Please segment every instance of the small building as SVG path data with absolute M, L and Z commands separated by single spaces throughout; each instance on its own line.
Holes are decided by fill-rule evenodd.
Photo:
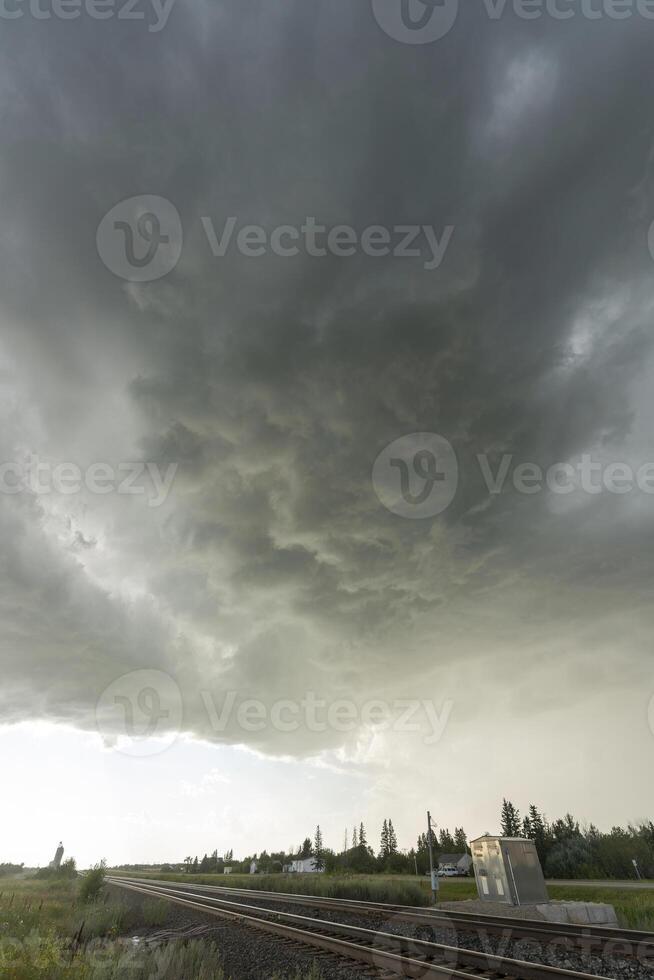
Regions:
M 254 860 L 250 862 L 250 866 L 249 873 L 252 874 L 256 874 L 258 870 L 258 863 Z
M 438 859 L 438 869 L 441 870 L 446 867 L 453 867 L 461 874 L 469 874 L 473 864 L 471 856 L 468 853 L 460 854 L 441 854 Z
M 231 866 L 227 866 L 226 868 L 225 866 L 223 873 L 226 874 L 231 874 L 232 872 L 232 868 Z
M 293 873 L 319 873 L 325 870 L 323 869 L 325 868 L 319 869 L 315 867 L 315 857 L 309 857 L 307 858 L 300 858 L 293 860 L 290 866 L 290 871 Z
M 534 841 L 523 838 L 505 838 L 486 835 L 471 842 L 475 876 L 479 897 L 482 901 L 503 903 L 513 905 L 548 903 L 549 899 L 542 870 Z

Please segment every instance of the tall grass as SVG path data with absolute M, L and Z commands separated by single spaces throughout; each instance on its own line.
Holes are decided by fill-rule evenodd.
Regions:
M 130 930 L 140 922 L 137 910 L 130 904 L 120 900 L 85 903 L 80 901 L 77 882 L 61 880 L 3 880 L 3 887 L 0 891 L 0 935 L 20 942 L 34 932 L 65 937 L 75 936 L 83 925 L 82 938 L 114 937 Z
M 235 888 L 241 888 L 334 898 L 339 898 L 415 906 L 427 906 L 431 901 L 427 883 L 422 884 L 414 880 L 381 876 L 277 875 L 253 876 L 199 874 L 195 875 L 162 873 L 154 875 L 142 875 L 138 877 L 148 877 L 187 884 L 207 884 Z
M 221 963 L 220 949 L 215 943 L 199 940 L 171 943 L 155 948 L 139 947 L 123 942 L 95 943 L 72 954 L 68 943 L 51 933 L 43 935 L 33 932 L 22 941 L 0 940 L 0 975 L 3 980 L 101 980 L 153 980 L 229 980 Z M 322 974 L 315 962 L 308 971 L 298 971 L 291 980 L 321 980 Z M 271 980 L 290 980 L 276 973 L 271 976 Z
M 144 926 L 151 927 L 163 926 L 168 921 L 171 911 L 171 907 L 170 903 L 164 900 L 147 900 L 143 902 L 140 914 L 140 918 Z
M 35 930 L 46 928 L 62 934 L 72 934 L 74 923 L 78 926 L 81 920 L 75 912 L 76 886 L 72 880 L 57 880 L 41 881 L 23 879 L 3 879 L 0 891 L 0 935 L 22 939 Z
M 608 903 L 615 908 L 620 927 L 654 931 L 654 889 L 624 889 L 604 885 L 581 887 L 556 886 L 548 885 L 548 891 L 551 899 L 558 901 L 578 901 Z

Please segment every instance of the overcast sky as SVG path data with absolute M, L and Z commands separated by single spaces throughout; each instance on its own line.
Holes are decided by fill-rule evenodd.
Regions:
M 495 18 L 482 3 L 439 9 L 441 38 L 419 37 L 424 4 L 411 0 L 412 28 L 402 24 L 400 0 L 176 0 L 168 11 L 141 3 L 144 19 L 97 18 L 84 6 L 76 19 L 37 18 L 26 4 L 0 29 L 3 148 L 0 167 L 1 641 L 0 737 L 5 801 L 0 859 L 46 863 L 60 838 L 80 861 L 182 860 L 189 852 L 289 848 L 322 824 L 328 845 L 340 849 L 345 827 L 363 820 L 375 845 L 382 818 L 391 815 L 403 847 L 413 844 L 429 806 L 438 825 L 463 825 L 471 837 L 498 829 L 501 798 L 609 826 L 652 816 L 654 466 L 652 423 L 654 265 L 647 240 L 654 213 L 652 186 L 654 23 L 638 13 L 619 21 L 598 0 L 592 21 L 573 2 L 571 19 L 524 19 L 509 5 Z M 311 219 L 343 237 L 310 239 Z

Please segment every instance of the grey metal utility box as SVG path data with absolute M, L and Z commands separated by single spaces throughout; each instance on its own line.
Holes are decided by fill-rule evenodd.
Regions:
M 471 842 L 472 857 L 479 898 L 483 901 L 503 903 L 516 906 L 527 904 L 547 903 L 549 899 L 543 874 L 534 842 L 523 838 L 505 838 L 486 835 Z

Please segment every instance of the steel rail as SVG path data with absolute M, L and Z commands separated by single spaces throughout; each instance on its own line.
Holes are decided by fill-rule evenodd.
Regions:
M 184 887 L 269 902 L 307 906 L 317 909 L 344 911 L 366 915 L 393 914 L 398 920 L 426 926 L 436 926 L 457 931 L 487 932 L 507 938 L 507 931 L 514 938 L 531 939 L 545 943 L 565 939 L 575 946 L 589 952 L 595 948 L 610 954 L 647 959 L 654 964 L 654 934 L 650 932 L 599 926 L 579 926 L 567 923 L 552 923 L 536 920 L 461 911 L 418 908 L 409 906 L 318 896 L 201 884 L 184 883 Z M 182 883 L 152 879 L 131 878 L 127 880 L 169 887 Z
M 404 976 L 467 978 L 474 977 L 478 980 L 483 976 L 504 977 L 508 980 L 606 980 L 597 976 L 441 944 L 434 943 L 399 934 L 387 933 L 341 923 L 299 915 L 209 896 L 199 896 L 180 887 L 161 887 L 150 884 L 131 884 L 125 879 L 108 877 L 109 883 L 146 895 L 154 896 L 207 913 L 220 915 L 262 928 L 273 925 L 273 932 L 280 933 L 280 927 L 293 932 L 293 938 L 309 945 L 316 945 L 313 939 L 320 938 L 320 948 L 327 949 L 324 940 L 345 945 L 348 949 L 367 950 L 370 957 L 364 961 L 378 967 L 383 965 Z M 410 972 L 402 972 L 396 968 L 405 962 Z M 260 918 L 260 913 L 275 917 L 275 921 Z M 474 970 L 473 973 L 462 972 L 458 967 Z M 415 973 L 416 964 L 420 964 L 421 972 Z M 415 959 L 415 953 L 423 954 L 419 960 Z M 400 953 L 393 952 L 393 947 L 401 949 Z M 393 956 L 393 965 L 386 959 Z M 348 936 L 346 941 L 336 936 Z M 339 952 L 334 946 L 331 951 Z

